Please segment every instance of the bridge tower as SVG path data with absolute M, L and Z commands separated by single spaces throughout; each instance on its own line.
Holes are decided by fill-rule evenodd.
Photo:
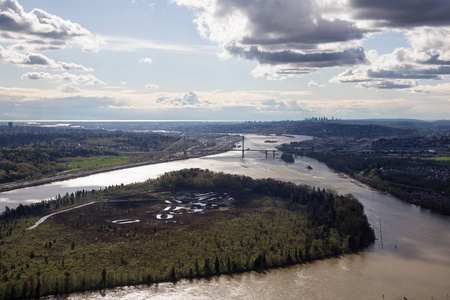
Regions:
M 242 157 L 243 159 L 245 155 L 243 154 L 245 153 L 244 140 L 245 139 L 243 135 L 242 138 Z

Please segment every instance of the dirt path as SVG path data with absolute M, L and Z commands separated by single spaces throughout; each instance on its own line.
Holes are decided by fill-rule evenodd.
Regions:
M 43 217 L 39 220 L 33 225 L 26 230 L 31 230 L 36 228 L 51 216 L 65 212 L 76 209 L 93 204 L 98 202 L 100 201 L 94 201 L 92 202 L 86 203 L 78 206 L 66 209 L 56 212 L 50 214 Z

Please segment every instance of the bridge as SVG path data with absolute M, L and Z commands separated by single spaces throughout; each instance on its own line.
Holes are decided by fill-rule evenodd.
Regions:
M 240 149 L 234 148 L 230 150 L 229 148 L 225 149 L 224 148 L 220 149 L 199 149 L 198 152 L 202 152 L 204 153 L 208 152 L 215 153 L 229 151 L 238 151 L 242 153 L 241 157 L 244 158 L 245 156 L 245 152 L 258 152 L 265 153 L 266 159 L 269 155 L 270 152 L 275 159 L 276 153 L 280 151 L 276 149 L 265 149 L 260 146 L 256 144 L 251 142 L 252 144 L 251 148 L 245 148 L 245 136 L 241 136 L 241 142 Z M 146 152 L 148 153 L 178 153 L 182 152 L 184 157 L 186 158 L 189 151 L 190 153 L 191 148 L 187 148 L 187 143 L 185 134 L 183 134 L 181 138 L 173 144 L 162 150 L 156 150 Z M 136 152 L 136 154 L 140 154 L 143 152 Z M 126 152 L 129 153 L 135 153 L 133 152 Z
M 240 150 L 231 150 L 234 151 L 240 151 L 242 152 L 242 156 L 240 157 L 244 158 L 245 156 L 245 152 L 248 151 L 252 151 L 261 152 L 265 153 L 265 156 L 267 159 L 269 151 L 270 152 L 272 152 L 272 157 L 275 158 L 275 153 L 279 151 L 280 150 L 276 150 L 270 149 L 268 150 L 264 149 L 253 143 L 256 148 L 261 148 L 259 149 L 251 149 L 249 148 L 245 149 L 245 145 L 244 140 L 245 142 L 245 136 L 242 136 L 242 149 Z

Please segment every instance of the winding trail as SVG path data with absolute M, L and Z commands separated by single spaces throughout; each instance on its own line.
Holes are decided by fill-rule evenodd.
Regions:
M 43 217 L 39 220 L 33 225 L 26 230 L 31 230 L 36 228 L 51 216 L 65 212 L 76 209 L 93 204 L 101 201 L 94 201 L 74 207 L 66 209 L 56 212 L 50 214 Z

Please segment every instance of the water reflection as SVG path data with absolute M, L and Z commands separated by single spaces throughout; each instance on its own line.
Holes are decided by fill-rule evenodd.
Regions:
M 254 178 L 272 178 L 336 190 L 341 194 L 352 193 L 362 202 L 369 220 L 377 235 L 377 239 L 373 247 L 362 253 L 286 268 L 271 270 L 265 274 L 251 273 L 229 276 L 216 277 L 211 280 L 183 280 L 176 284 L 166 283 L 150 286 L 127 287 L 108 290 L 104 296 L 100 293 L 91 293 L 72 295 L 72 299 L 146 299 L 150 298 L 159 299 L 384 299 L 417 299 L 449 299 L 447 295 L 450 291 L 450 233 L 448 229 L 450 225 L 450 218 L 438 215 L 374 190 L 347 177 L 334 172 L 321 163 L 307 157 L 297 157 L 295 164 L 287 164 L 278 159 L 266 158 L 264 153 L 254 152 L 247 152 L 244 159 L 240 159 L 241 152 L 230 152 L 219 155 L 123 170 L 36 187 L 0 194 L 0 202 L 15 204 L 49 198 L 59 193 L 72 192 L 79 189 L 91 189 L 116 184 L 133 182 L 153 178 L 165 172 L 186 168 L 200 168 L 250 176 Z M 252 142 L 265 148 L 275 146 L 263 143 L 268 137 L 256 137 Z M 287 137 L 270 137 L 271 140 L 277 138 L 287 140 Z M 381 243 L 380 228 L 382 232 L 383 243 Z

